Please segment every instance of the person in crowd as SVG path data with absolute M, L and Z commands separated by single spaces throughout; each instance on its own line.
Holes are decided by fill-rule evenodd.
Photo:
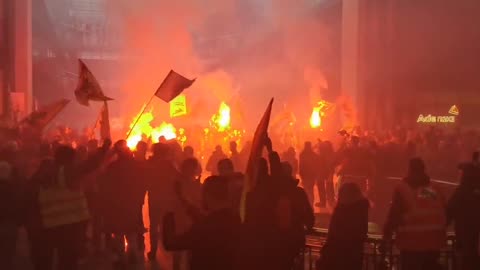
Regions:
M 176 217 L 176 230 L 181 233 L 187 231 L 193 223 L 204 218 L 205 214 L 201 206 L 201 195 L 202 185 L 200 180 L 196 174 L 198 166 L 198 161 L 195 159 L 186 159 L 181 165 L 179 173 L 176 178 L 174 184 L 174 190 L 173 194 L 175 195 L 174 210 Z M 181 269 L 189 262 L 187 261 L 188 253 L 180 251 L 173 253 L 173 270 Z
M 237 259 L 236 254 L 241 223 L 238 213 L 230 208 L 228 182 L 225 178 L 218 176 L 211 176 L 205 180 L 202 189 L 202 203 L 204 212 L 206 213 L 204 218 L 195 221 L 187 230 L 182 233 L 177 231 L 176 220 L 176 215 L 172 213 L 167 214 L 164 219 L 163 230 L 163 241 L 166 249 L 172 251 L 191 251 L 190 270 L 217 269 L 237 269 Z
M 153 156 L 148 160 L 147 173 L 147 185 L 149 196 L 148 200 L 150 224 L 150 243 L 151 249 L 148 254 L 148 259 L 152 261 L 156 259 L 156 255 L 158 248 L 158 242 L 160 238 L 159 230 L 162 223 L 162 218 L 166 213 L 175 209 L 174 184 L 179 173 L 175 167 L 171 148 L 167 145 L 162 143 L 153 144 Z
M 293 147 L 289 147 L 285 153 L 283 153 L 282 158 L 282 160 L 288 162 L 292 168 L 292 176 L 296 178 L 299 170 L 299 162 L 297 158 L 296 157 L 296 152 L 294 148 Z
M 334 206 L 334 194 L 333 181 L 335 153 L 332 143 L 329 141 L 325 141 L 320 143 L 318 150 L 318 155 L 319 159 L 318 166 L 318 176 L 316 184 L 319 196 L 319 200 L 318 207 L 323 208 L 327 207 L 326 202 L 328 201 L 330 206 Z
M 182 161 L 187 160 L 185 159 L 195 158 L 195 154 L 194 149 L 192 146 L 185 146 L 183 150 L 183 157 Z
M 316 181 L 319 176 L 319 159 L 317 155 L 314 151 L 312 147 L 312 142 L 305 142 L 304 148 L 300 154 L 299 163 L 299 172 L 302 182 L 302 184 L 308 196 L 310 202 L 313 207 L 314 197 L 314 193 L 313 189 Z M 323 206 L 324 202 L 326 205 L 325 192 L 322 192 L 320 199 L 325 201 L 320 202 Z
M 207 171 L 211 173 L 211 175 L 218 175 L 217 166 L 217 165 L 220 160 L 228 158 L 224 152 L 223 151 L 221 146 L 219 145 L 218 144 L 215 148 L 215 150 L 209 158 L 207 162 L 206 169 Z
M 139 141 L 136 146 L 134 153 L 133 151 L 133 156 L 137 164 L 138 172 L 137 179 L 140 179 L 141 182 L 146 184 L 147 159 L 148 149 L 148 144 L 143 141 Z M 145 249 L 145 244 L 144 234 L 146 231 L 145 229 L 139 233 L 138 238 L 138 247 L 141 252 Z M 143 212 L 141 208 L 138 212 L 138 218 L 139 226 L 144 227 L 143 216 Z M 145 200 L 146 189 L 143 195 L 138 195 Z
M 242 197 L 244 181 L 244 176 L 241 172 L 236 172 L 232 160 L 228 159 L 221 159 L 218 164 L 218 168 L 219 176 L 225 177 L 228 181 L 229 185 L 229 192 L 232 204 L 232 208 L 238 210 L 240 209 L 241 197 Z
M 16 251 L 17 231 L 21 221 L 21 216 L 23 211 L 21 198 L 23 198 L 20 185 L 14 174 L 14 170 L 11 164 L 5 161 L 0 161 L 0 261 L 5 269 L 13 269 L 13 261 Z
M 346 183 L 339 189 L 338 202 L 335 208 L 330 222 L 328 234 L 326 242 L 321 251 L 321 257 L 317 264 L 317 269 L 338 269 L 361 270 L 363 265 L 363 251 L 364 243 L 367 237 L 368 227 L 368 218 L 369 202 L 363 195 L 359 187 L 354 183 Z
M 125 140 L 115 142 L 114 151 L 117 157 L 116 160 L 109 164 L 99 184 L 101 193 L 103 200 L 102 202 L 104 222 L 104 228 L 106 235 L 112 235 L 108 246 L 115 255 L 113 263 L 114 269 L 122 269 L 126 266 L 128 262 L 135 263 L 137 259 L 138 241 L 138 234 L 145 230 L 139 224 L 138 219 L 143 205 L 146 186 L 138 176 L 139 172 L 139 168 Z M 128 243 L 127 257 L 124 252 L 124 238 Z
M 232 161 L 234 168 L 238 170 L 244 167 L 240 153 L 238 150 L 238 146 L 236 142 L 235 141 L 231 141 L 229 147 L 230 145 L 230 160 Z
M 292 167 L 285 168 L 281 163 L 278 153 L 273 150 L 271 141 L 268 137 L 264 143 L 269 154 L 270 168 L 270 175 L 268 171 L 268 165 L 265 159 L 260 159 L 258 165 L 257 183 L 251 192 L 247 193 L 246 204 L 245 223 L 246 235 L 245 240 L 248 251 L 246 254 L 247 258 L 243 267 L 247 269 L 291 269 L 294 265 L 295 259 L 304 245 L 306 230 L 313 228 L 313 211 L 304 191 L 296 186 L 298 182 L 291 176 Z
M 284 217 L 285 213 L 292 212 L 286 216 L 291 215 L 290 226 L 288 226 L 286 232 L 282 232 L 283 235 L 291 234 L 290 243 L 286 244 L 287 247 L 291 248 L 285 256 L 287 263 L 292 263 L 304 248 L 306 239 L 306 233 L 311 231 L 314 225 L 315 219 L 313 209 L 305 192 L 304 189 L 298 186 L 299 180 L 292 175 L 293 170 L 289 162 L 282 162 L 282 167 L 284 172 L 284 176 L 280 180 L 278 184 L 280 187 L 280 198 L 276 209 L 279 216 Z
M 183 151 L 183 155 L 182 162 L 188 159 L 197 159 L 197 162 L 198 160 L 195 156 L 195 152 L 193 147 L 189 146 L 186 146 Z M 198 162 L 198 166 L 197 172 L 196 175 L 197 177 L 201 177 L 203 171 L 200 162 Z
M 134 153 L 133 151 L 133 156 L 135 160 L 142 162 L 146 161 L 147 159 L 148 145 L 147 143 L 143 141 L 139 141 L 136 146 Z
M 56 150 L 53 162 L 47 161 L 40 168 L 34 177 L 38 177 L 38 189 L 32 193 L 36 196 L 31 202 L 30 209 L 37 209 L 38 213 L 31 212 L 31 216 L 38 216 L 37 231 L 45 241 L 41 243 L 36 242 L 37 247 L 33 248 L 40 260 L 36 260 L 36 268 L 41 269 L 51 269 L 55 248 L 58 255 L 58 269 L 77 269 L 79 256 L 81 255 L 86 225 L 90 217 L 86 197 L 83 191 L 83 177 L 97 168 L 110 146 L 110 142 L 106 141 L 98 155 L 80 164 L 75 164 L 75 150 L 68 146 L 59 146 Z M 31 237 L 36 238 L 38 234 Z
M 395 243 L 400 250 L 401 262 L 401 269 L 410 270 L 430 269 L 434 270 L 440 268 L 438 261 L 441 249 L 446 245 L 446 225 L 445 204 L 441 194 L 436 188 L 431 185 L 430 179 L 425 170 L 425 165 L 422 159 L 415 158 L 410 160 L 409 165 L 408 174 L 400 184 L 395 188 L 392 202 L 384 229 L 384 240 L 386 246 L 390 245 L 393 233 L 395 233 Z
M 480 269 L 479 245 L 480 233 L 480 214 L 479 210 L 480 204 L 480 167 L 479 152 L 474 152 L 472 162 L 462 165 L 462 174 L 460 183 L 448 203 L 447 210 L 447 216 L 449 223 L 453 222 L 455 226 L 456 243 L 455 247 L 459 257 L 459 261 L 460 265 L 459 269 L 466 270 Z
M 337 169 L 339 177 L 339 181 L 337 191 L 343 183 L 352 182 L 356 183 L 361 188 L 362 192 L 367 193 L 368 186 L 372 183 L 369 179 L 373 178 L 374 172 L 374 164 L 372 159 L 368 152 L 360 144 L 360 138 L 357 136 L 351 136 L 350 145 L 340 153 L 339 159 L 339 165 Z

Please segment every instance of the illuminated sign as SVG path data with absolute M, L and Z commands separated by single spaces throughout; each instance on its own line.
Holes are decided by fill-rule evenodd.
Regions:
M 450 109 L 448 113 L 452 115 L 458 116 L 459 115 L 459 111 L 457 106 L 455 105 L 453 105 Z
M 182 116 L 187 114 L 186 96 L 184 95 L 180 95 L 171 101 L 170 102 L 170 117 L 172 118 Z
M 417 119 L 417 123 L 443 123 L 448 124 L 457 122 L 456 121 L 456 116 L 460 115 L 459 114 L 458 106 L 454 105 L 449 109 L 448 113 L 451 115 L 443 116 L 437 116 L 429 114 L 427 115 L 420 114 Z

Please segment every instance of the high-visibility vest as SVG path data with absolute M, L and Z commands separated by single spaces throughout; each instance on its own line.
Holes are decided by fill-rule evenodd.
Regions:
M 396 245 L 400 250 L 411 251 L 437 251 L 442 249 L 446 244 L 446 217 L 444 203 L 438 191 L 431 186 L 427 186 L 414 189 L 409 186 L 404 182 L 396 188 L 401 196 L 407 207 L 407 211 L 402 218 L 402 224 L 397 228 L 396 235 Z
M 57 185 L 46 188 L 41 188 L 39 192 L 39 199 L 40 209 L 43 226 L 46 228 L 53 228 L 59 226 L 77 223 L 87 221 L 90 217 L 87 201 L 84 193 L 80 190 L 72 190 L 65 185 L 64 168 L 59 169 Z

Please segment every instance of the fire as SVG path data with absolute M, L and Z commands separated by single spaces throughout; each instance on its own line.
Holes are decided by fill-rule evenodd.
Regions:
M 167 140 L 171 140 L 177 138 L 176 128 L 170 123 L 163 122 L 157 127 L 153 127 L 151 122 L 154 120 L 154 116 L 151 110 L 150 112 L 146 112 L 140 116 L 135 117 L 130 125 L 130 129 L 137 122 L 132 131 L 130 135 L 127 139 L 127 145 L 131 150 L 135 149 L 138 142 L 145 138 L 150 139 L 153 143 L 157 143 L 160 137 L 163 137 Z
M 231 119 L 231 115 L 230 117 L 231 110 L 229 106 L 224 102 L 222 102 L 219 109 L 218 113 L 212 116 L 211 120 L 211 124 L 220 132 L 223 132 L 230 129 Z
M 322 119 L 325 115 L 326 111 L 330 110 L 331 105 L 326 101 L 321 99 L 313 109 L 310 119 L 310 126 L 315 129 L 321 127 L 322 123 Z
M 314 107 L 312 113 L 311 117 L 310 118 L 310 126 L 313 128 L 318 128 L 320 127 L 322 122 L 321 119 L 320 111 L 320 107 Z

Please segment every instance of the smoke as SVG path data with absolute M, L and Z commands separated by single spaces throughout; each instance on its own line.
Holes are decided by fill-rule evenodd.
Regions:
M 195 116 L 201 117 L 217 110 L 220 101 L 234 101 L 242 107 L 247 119 L 257 119 L 264 110 L 269 98 L 275 96 L 277 104 L 286 104 L 307 121 L 311 110 L 311 101 L 321 95 L 318 90 L 325 79 L 321 65 L 323 56 L 330 53 L 329 28 L 323 25 L 316 12 L 315 0 L 264 0 L 260 1 L 246 0 L 188 0 L 168 1 L 146 0 L 139 1 L 123 0 L 108 0 L 107 9 L 111 26 L 121 30 L 121 54 L 127 58 L 126 65 L 120 67 L 118 77 L 122 86 L 121 93 L 117 93 L 116 114 L 127 117 L 133 117 L 154 92 L 171 68 L 189 78 L 198 78 L 196 83 L 186 91 Z M 155 100 L 155 108 L 161 108 L 160 115 L 167 116 L 167 106 Z M 255 120 L 247 123 L 249 129 L 255 125 Z M 312 89 L 316 89 L 317 96 L 311 97 Z M 198 106 L 204 110 L 197 110 Z

